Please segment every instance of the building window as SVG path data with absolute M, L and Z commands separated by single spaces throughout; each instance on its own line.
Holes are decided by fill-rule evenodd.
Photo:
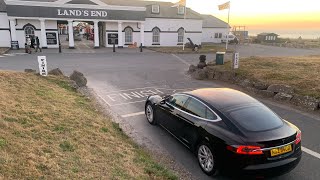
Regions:
M 178 43 L 184 43 L 184 35 L 185 31 L 184 28 L 180 28 L 178 31 Z
M 128 27 L 126 28 L 125 29 L 125 44 L 132 44 L 133 40 L 133 37 L 132 39 L 133 35 L 133 31 L 132 28 Z
M 155 27 L 152 31 L 152 43 L 155 44 L 160 44 L 160 29 L 156 27 L 156 29 Z
M 178 6 L 178 14 L 183 15 L 185 14 L 185 7 L 183 6 Z
M 217 38 L 222 38 L 222 33 L 219 33 L 219 37 Z
M 35 36 L 35 31 L 34 27 L 27 25 L 29 26 L 25 26 L 24 30 L 25 34 L 25 37 L 30 36 L 28 37 L 32 36 Z
M 152 5 L 152 13 L 154 13 L 159 14 L 160 12 L 160 6 L 158 5 Z
M 220 38 L 221 40 L 222 36 L 222 33 L 215 33 L 215 38 Z
M 268 40 L 268 37 L 270 36 L 266 36 L 265 40 Z

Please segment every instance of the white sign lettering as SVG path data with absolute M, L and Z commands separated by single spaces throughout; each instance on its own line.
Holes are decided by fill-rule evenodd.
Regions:
M 39 71 L 41 76 L 46 76 L 48 75 L 47 68 L 46 56 L 38 56 Z
M 234 56 L 234 62 L 233 60 L 234 69 L 238 69 L 239 67 L 239 53 L 235 53 Z
M 108 14 L 107 11 L 99 10 L 77 10 L 67 9 L 63 10 L 61 9 L 57 9 L 57 12 L 58 16 L 71 16 L 82 17 L 80 16 L 89 17 L 107 17 Z

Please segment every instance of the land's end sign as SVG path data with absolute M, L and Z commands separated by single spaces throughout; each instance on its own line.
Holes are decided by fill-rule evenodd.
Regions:
M 46 56 L 38 56 L 39 71 L 41 76 L 46 76 L 48 75 L 47 66 Z
M 108 15 L 107 11 L 99 10 L 90 10 L 68 9 L 57 9 L 57 12 L 58 16 L 75 16 L 82 17 L 80 16 L 89 17 L 107 17 Z

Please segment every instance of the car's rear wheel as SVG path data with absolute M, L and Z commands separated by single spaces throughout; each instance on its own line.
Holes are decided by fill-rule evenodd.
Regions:
M 213 150 L 208 143 L 203 142 L 198 145 L 197 152 L 198 161 L 202 171 L 208 175 L 213 176 L 215 176 L 219 173 L 217 163 Z
M 150 124 L 154 125 L 156 124 L 155 115 L 154 109 L 152 104 L 149 102 L 148 102 L 146 106 L 145 111 L 146 117 L 148 121 Z

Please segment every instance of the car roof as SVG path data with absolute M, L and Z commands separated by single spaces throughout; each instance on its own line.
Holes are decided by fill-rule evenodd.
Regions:
M 238 106 L 245 106 L 249 104 L 261 104 L 259 101 L 246 94 L 236 90 L 228 88 L 206 88 L 202 89 L 199 89 L 191 91 L 184 93 L 193 96 L 204 101 L 215 108 L 219 110 L 226 110 L 233 107 Z

